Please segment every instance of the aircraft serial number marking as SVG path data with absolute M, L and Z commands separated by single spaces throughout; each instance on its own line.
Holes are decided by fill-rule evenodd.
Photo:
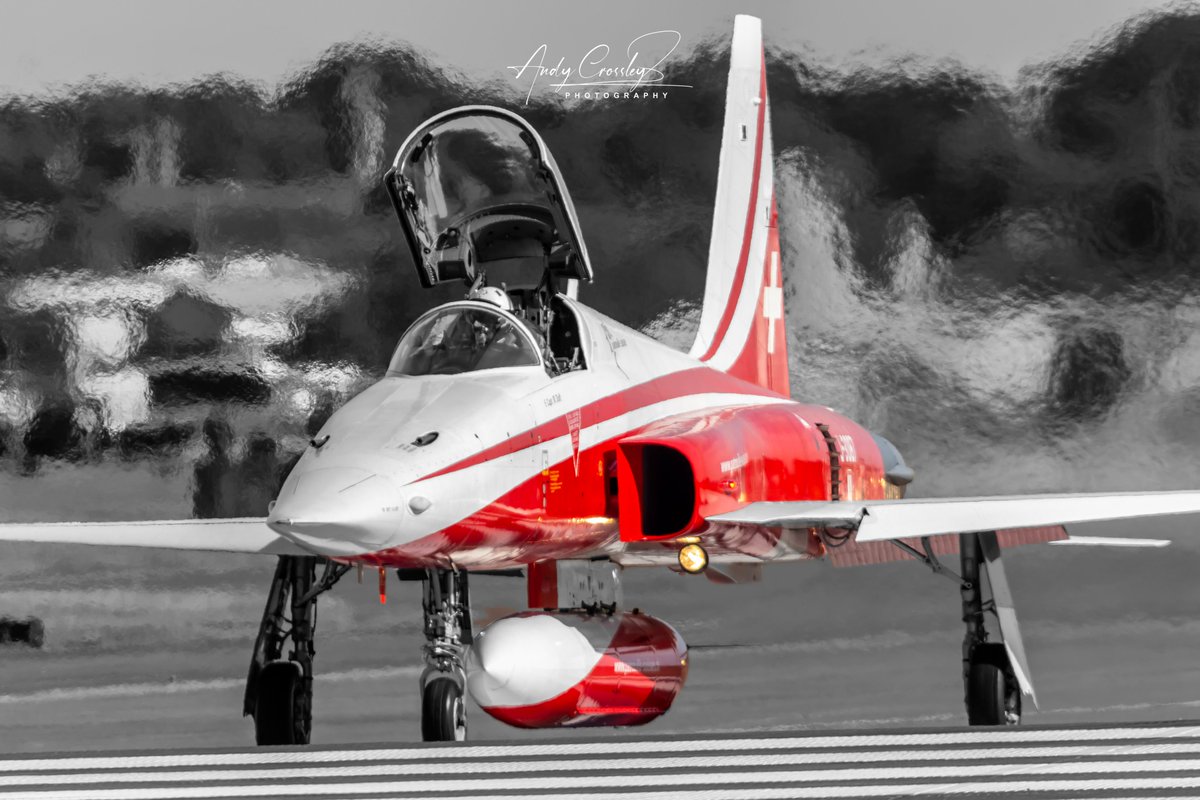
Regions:
M 857 457 L 856 448 L 853 438 L 847 434 L 838 434 L 836 437 L 838 443 L 842 461 L 847 462 L 857 462 Z
M 627 341 L 623 338 L 618 338 L 606 325 L 600 324 L 612 352 L 615 354 L 616 350 L 620 349 L 627 346 Z
M 745 466 L 748 462 L 748 454 L 743 452 L 731 459 L 721 462 L 720 467 L 722 473 L 726 473 L 731 472 Z

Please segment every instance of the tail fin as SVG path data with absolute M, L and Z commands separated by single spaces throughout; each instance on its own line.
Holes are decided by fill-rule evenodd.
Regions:
M 699 330 L 690 354 L 714 367 L 790 397 L 779 243 L 775 207 L 771 138 L 761 20 L 740 14 L 735 19 L 720 160 L 704 302 Z

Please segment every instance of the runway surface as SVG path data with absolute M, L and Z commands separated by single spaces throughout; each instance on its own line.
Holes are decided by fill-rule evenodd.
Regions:
M 594 797 L 651 800 L 670 798 L 830 798 L 940 796 L 1102 797 L 1193 796 L 1200 794 L 1200 723 L 1154 723 L 1113 727 L 953 729 L 867 733 L 792 733 L 577 740 L 565 743 L 369 746 L 346 748 L 283 748 L 11 757 L 0 760 L 0 797 L 10 800 L 148 800 L 152 798 L 238 798 L 533 797 L 569 800 Z

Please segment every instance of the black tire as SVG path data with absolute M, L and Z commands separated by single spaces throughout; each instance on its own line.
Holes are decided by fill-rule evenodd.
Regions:
M 301 680 L 300 670 L 295 664 L 285 661 L 276 661 L 267 664 L 259 673 L 256 683 L 256 700 L 254 717 L 256 742 L 261 746 L 302 744 L 296 722 L 296 702 Z
M 1007 724 L 1005 705 L 1007 682 L 1003 669 L 993 663 L 985 662 L 973 662 L 970 667 L 967 690 L 968 720 L 970 725 L 975 726 Z
M 427 742 L 446 741 L 464 741 L 466 737 L 466 708 L 461 687 L 451 677 L 431 678 L 425 685 L 422 698 L 422 739 Z

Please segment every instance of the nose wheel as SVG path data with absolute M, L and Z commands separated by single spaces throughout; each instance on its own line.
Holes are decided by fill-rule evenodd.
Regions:
M 425 571 L 422 581 L 425 643 L 423 653 L 426 666 L 421 678 L 422 737 L 424 741 L 465 741 L 467 732 L 464 657 L 472 639 L 468 578 L 467 572 L 442 569 L 430 569 Z
M 422 693 L 422 736 L 424 741 L 465 741 L 467 732 L 466 713 L 466 706 L 462 688 L 452 677 L 435 677 L 427 682 Z

